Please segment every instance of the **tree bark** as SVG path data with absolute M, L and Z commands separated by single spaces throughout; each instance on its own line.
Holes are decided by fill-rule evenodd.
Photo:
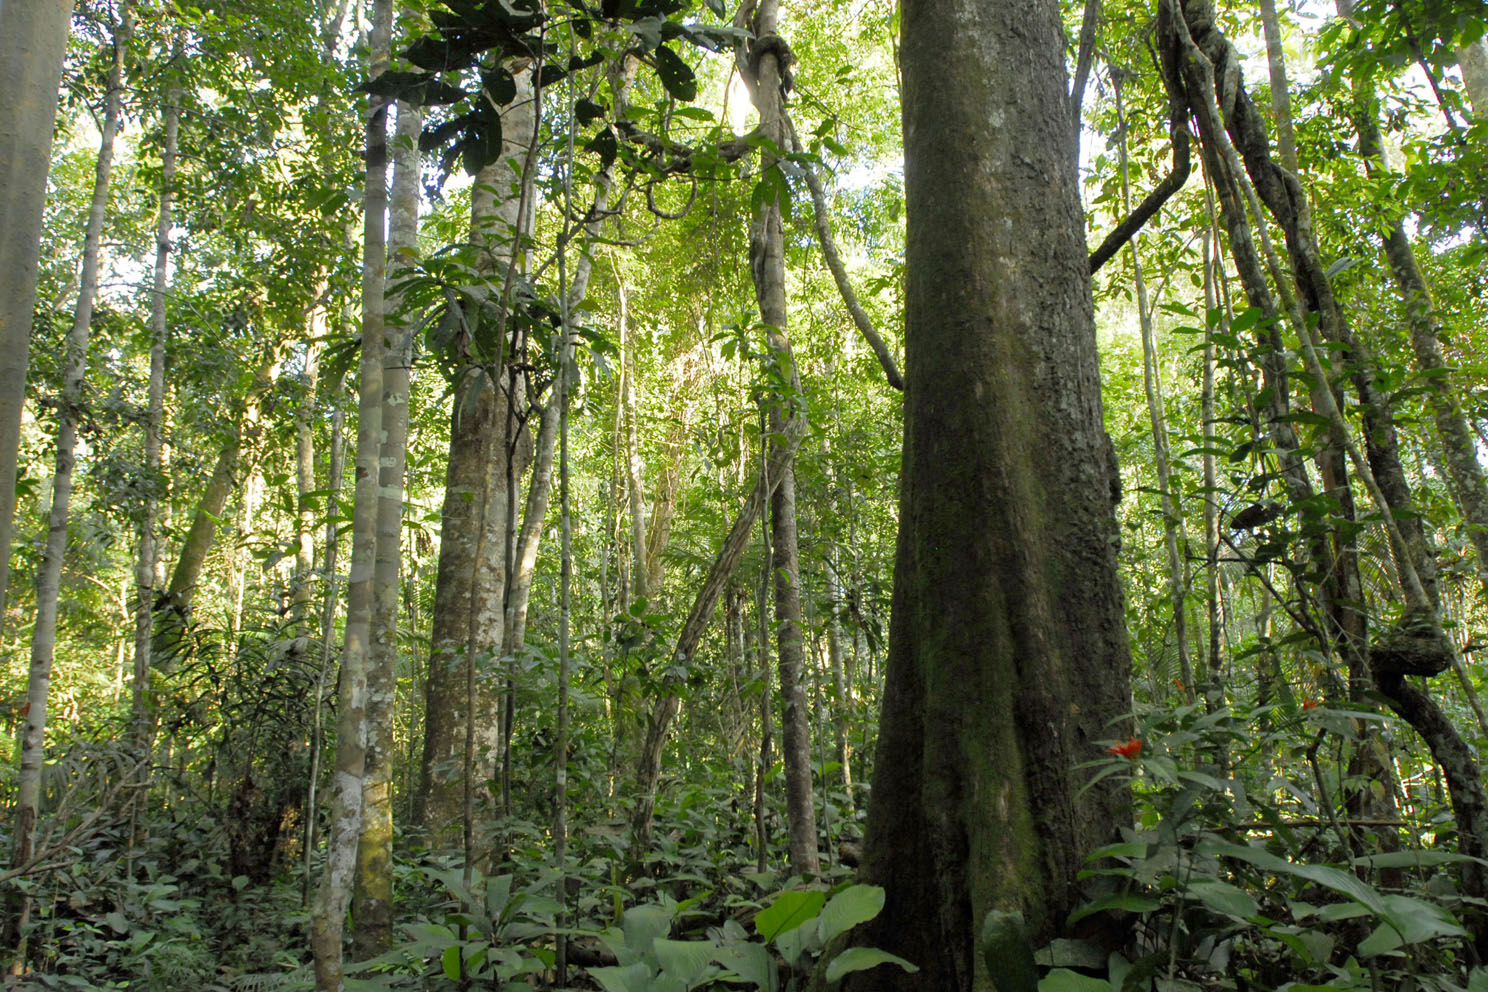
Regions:
M 367 682 L 368 737 L 363 784 L 363 813 L 352 907 L 354 953 L 359 961 L 386 952 L 392 941 L 392 778 L 395 753 L 394 726 L 397 671 L 398 600 L 409 410 L 413 323 L 403 311 L 396 283 L 416 261 L 420 167 L 417 142 L 424 123 L 420 110 L 400 101 L 392 151 L 393 169 L 387 254 L 391 269 L 384 295 L 387 336 L 383 352 L 381 424 L 372 625 Z
M 352 540 L 345 627 L 338 687 L 336 768 L 331 787 L 332 814 L 324 868 L 312 912 L 312 944 L 317 992 L 344 992 L 343 938 L 346 910 L 352 891 L 361 825 L 367 742 L 367 677 L 373 628 L 384 349 L 385 216 L 387 207 L 387 99 L 372 93 L 367 106 L 362 285 L 362 323 Z M 367 78 L 374 80 L 389 68 L 393 0 L 374 0 Z
M 778 485 L 771 497 L 771 538 L 778 662 L 783 712 L 781 732 L 787 794 L 787 813 L 791 874 L 815 876 L 819 869 L 811 755 L 810 714 L 802 684 L 804 652 L 793 459 L 785 457 Z M 783 208 L 780 198 L 789 195 L 782 180 L 758 206 L 750 227 L 750 265 L 757 302 L 770 353 L 772 395 L 768 402 L 769 447 L 774 454 L 787 444 L 786 423 L 799 416 L 801 387 L 787 330 L 788 312 L 785 279 Z M 778 149 L 791 148 L 791 130 L 786 112 L 783 52 L 788 50 L 777 34 L 778 0 L 763 0 L 757 5 L 752 26 L 755 42 L 744 61 L 744 78 L 752 83 L 751 93 L 761 119 L 760 132 Z M 780 171 L 780 164 L 772 153 L 761 151 L 761 176 Z
M 1258 0 L 1260 9 L 1268 57 L 1268 66 L 1273 112 L 1276 123 L 1278 150 L 1282 164 L 1295 175 L 1299 169 L 1291 112 L 1289 84 L 1286 70 L 1280 21 L 1276 8 L 1275 0 Z
M 464 802 L 462 760 L 468 723 L 476 765 L 471 785 L 482 802 L 491 799 L 486 784 L 496 777 L 501 751 L 500 696 L 496 660 L 504 638 L 508 504 L 508 478 L 520 479 L 531 456 L 531 437 L 516 414 L 525 413 L 523 398 L 508 395 L 513 383 L 497 368 L 469 365 L 455 387 L 431 638 L 432 647 L 425 701 L 425 740 L 413 819 L 434 838 L 452 839 L 448 832 L 460 823 Z M 478 247 L 477 273 L 500 286 L 512 265 L 519 265 L 523 232 L 522 193 L 535 111 L 530 70 L 517 73 L 518 94 L 503 114 L 503 151 L 500 158 L 482 170 L 472 191 L 472 239 Z M 466 699 L 467 666 L 475 666 L 474 699 Z M 490 301 L 480 319 L 495 319 L 496 301 Z
M 910 0 L 902 8 L 907 213 L 906 426 L 888 669 L 865 845 L 864 879 L 887 888 L 886 907 L 858 938 L 920 965 L 914 976 L 881 967 L 848 977 L 847 989 L 986 990 L 995 982 L 976 948 L 976 934 L 989 910 L 1022 912 L 1036 946 L 1057 933 L 1081 895 L 1078 877 L 1089 849 L 1114 839 L 1129 815 L 1126 792 L 1110 778 L 1088 788 L 1080 765 L 1102 757 L 1101 739 L 1129 734 L 1130 665 L 1116 565 L 1115 455 L 1103 430 L 1088 268 L 1065 82 L 1060 8 L 1050 0 L 1004 0 L 961 6 Z
M 155 737 L 154 701 L 151 690 L 154 608 L 161 580 L 158 541 L 159 503 L 167 495 L 162 452 L 165 382 L 165 347 L 167 335 L 166 294 L 171 249 L 172 214 L 180 112 L 180 86 L 171 82 L 163 115 L 164 140 L 161 158 L 162 175 L 156 229 L 156 253 L 152 284 L 150 324 L 151 340 L 147 406 L 144 424 L 145 490 L 141 519 L 139 547 L 135 570 L 134 651 L 132 717 L 134 745 L 140 760 L 149 760 Z M 183 35 L 178 33 L 173 47 L 170 72 L 179 72 L 183 45 Z
M 1139 252 L 1140 234 L 1134 234 L 1130 243 L 1143 355 L 1143 384 L 1151 429 L 1168 566 L 1168 590 L 1173 619 L 1173 631 L 1179 665 L 1181 694 L 1191 700 L 1195 684 L 1187 637 L 1186 586 L 1180 547 L 1188 544 L 1181 514 L 1173 494 L 1171 465 L 1165 412 L 1160 380 L 1153 314 Z M 1127 129 L 1119 75 L 1113 83 L 1119 128 L 1118 148 L 1124 209 L 1129 213 L 1132 209 L 1127 154 Z
M 154 643 L 157 651 L 166 654 L 179 650 L 203 568 L 216 538 L 219 525 L 229 498 L 237 487 L 237 474 L 244 455 L 256 448 L 262 426 L 261 417 L 264 399 L 272 386 L 280 361 L 278 346 L 270 342 L 266 348 L 228 437 L 224 442 L 181 547 L 163 601 L 156 604 L 158 628 Z
M 1474 42 L 1460 47 L 1457 51 L 1459 65 L 1473 115 L 1479 119 L 1488 118 L 1488 41 L 1481 37 Z
M 67 44 L 73 0 L 31 0 L 0 3 L 0 87 L 7 96 L 0 104 L 0 229 L 7 233 L 0 240 L 0 618 L 6 611 L 21 415 L 24 402 L 39 261 L 41 231 L 63 57 Z
M 1450 379 L 1441 346 L 1441 332 L 1430 290 L 1400 219 L 1390 221 L 1384 232 L 1384 252 L 1405 308 L 1406 325 L 1442 447 L 1453 495 L 1476 553 L 1479 579 L 1488 590 L 1488 487 L 1477 453 L 1477 446 Z M 1370 175 L 1389 174 L 1378 120 L 1378 103 L 1370 86 L 1355 82 L 1355 124 L 1360 140 L 1360 152 Z M 1339 0 L 1339 13 L 1346 15 L 1353 9 L 1350 0 Z
M 33 631 L 25 702 L 19 740 L 19 771 L 16 785 L 12 866 L 26 865 L 31 859 L 38 816 L 48 699 L 55 647 L 62 572 L 67 546 L 69 509 L 75 463 L 78 424 L 82 421 L 90 330 L 97 290 L 101 238 L 110 189 L 114 145 L 121 119 L 124 54 L 133 30 L 134 12 L 129 0 L 123 0 L 113 33 L 111 66 L 106 80 L 105 109 L 93 189 L 86 226 L 78 294 L 72 326 L 65 342 L 64 376 L 58 404 L 57 446 L 47 536 L 37 582 L 37 608 Z M 23 896 L 15 919 L 17 946 L 16 967 L 22 967 L 26 953 L 22 931 L 29 912 L 29 896 Z

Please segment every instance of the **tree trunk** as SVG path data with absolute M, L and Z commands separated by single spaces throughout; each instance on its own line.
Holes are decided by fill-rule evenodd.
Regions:
M 395 753 L 394 708 L 397 686 L 397 624 L 404 481 L 409 421 L 409 369 L 412 358 L 412 322 L 401 308 L 401 295 L 395 288 L 384 293 L 388 339 L 384 345 L 380 423 L 381 427 L 372 628 L 367 683 L 368 738 L 363 785 L 363 809 L 352 912 L 354 922 L 353 947 L 358 961 L 386 952 L 392 941 L 392 776 Z M 420 165 L 417 144 L 423 125 L 423 113 L 400 101 L 393 148 L 393 180 L 389 203 L 389 285 L 407 276 L 402 272 L 416 261 Z
M 1168 590 L 1173 619 L 1173 633 L 1179 665 L 1181 693 L 1185 699 L 1191 699 L 1195 685 L 1186 630 L 1186 586 L 1180 547 L 1188 544 L 1182 517 L 1174 499 L 1168 439 L 1151 305 L 1139 253 L 1140 234 L 1133 234 L 1130 244 L 1143 353 L 1143 383 L 1152 436 L 1168 569 Z M 1128 214 L 1132 211 L 1127 156 L 1127 132 L 1120 80 L 1117 75 L 1114 85 L 1119 134 L 1118 145 L 1123 203 Z
M 1419 372 L 1423 375 L 1427 396 L 1442 447 L 1452 493 L 1477 555 L 1479 579 L 1488 590 L 1488 487 L 1477 454 L 1477 447 L 1450 380 L 1442 351 L 1440 327 L 1429 288 L 1400 219 L 1390 222 L 1384 232 L 1385 253 L 1399 293 L 1404 298 L 1406 323 Z M 1367 171 L 1373 176 L 1389 170 L 1378 120 L 1378 105 L 1371 87 L 1355 82 L 1355 123 Z M 1353 10 L 1350 0 L 1339 0 L 1339 13 L 1347 16 Z
M 1280 20 L 1277 13 L 1275 0 L 1259 0 L 1268 57 L 1268 66 L 1273 112 L 1276 123 L 1278 149 L 1282 164 L 1295 175 L 1299 169 L 1291 112 L 1289 84 L 1286 70 Z
M 1488 41 L 1481 37 L 1474 42 L 1460 47 L 1457 51 L 1459 65 L 1473 115 L 1479 119 L 1488 118 Z
M 0 104 L 0 229 L 7 233 L 0 240 L 0 619 L 6 611 L 21 415 L 24 402 L 39 261 L 41 231 L 63 57 L 68 39 L 73 0 L 31 0 L 0 3 L 0 90 L 8 95 Z
M 474 765 L 471 786 L 483 801 L 491 799 L 485 785 L 496 777 L 502 743 L 497 658 L 503 639 L 509 489 L 508 478 L 520 478 L 530 457 L 530 436 L 516 415 L 525 412 L 523 398 L 509 395 L 513 383 L 496 367 L 467 366 L 455 388 L 431 639 L 432 649 L 426 688 L 424 747 L 413 818 L 435 842 L 460 823 L 464 804 L 463 755 L 467 730 L 473 734 Z M 521 257 L 523 187 L 535 110 L 530 70 L 517 73 L 518 93 L 503 113 L 503 151 L 500 158 L 482 170 L 472 191 L 472 239 L 480 248 L 476 271 L 500 286 Z M 490 300 L 480 319 L 496 319 L 497 300 Z M 474 675 L 474 698 L 467 699 L 467 675 Z
M 267 346 L 229 435 L 224 442 L 177 558 L 163 601 L 156 604 L 158 627 L 154 641 L 156 651 L 168 655 L 180 649 L 202 571 L 216 538 L 219 524 L 229 498 L 237 486 L 237 473 L 244 454 L 254 450 L 259 438 L 263 400 L 272 385 L 280 362 L 278 347 L 272 343 Z
M 793 460 L 786 458 L 771 503 L 771 536 L 778 660 L 783 706 L 782 743 L 787 793 L 787 810 L 792 874 L 814 876 L 819 872 L 811 755 L 810 714 L 802 684 L 804 653 Z M 750 227 L 750 263 L 756 297 L 774 368 L 775 393 L 769 400 L 769 445 L 773 454 L 786 445 L 786 420 L 796 417 L 801 388 L 787 331 L 783 213 L 780 197 L 789 195 L 782 180 L 757 208 Z M 789 124 L 784 103 L 786 91 L 780 52 L 785 48 L 777 34 L 777 0 L 764 0 L 757 7 L 752 26 L 755 43 L 744 63 L 764 135 L 777 149 L 791 148 Z M 781 176 L 779 163 L 773 155 L 762 151 L 760 174 Z
M 295 637 L 309 638 L 313 629 L 314 579 L 314 509 L 312 493 L 317 489 L 314 441 L 314 418 L 323 338 L 325 331 L 325 322 L 318 309 L 312 317 L 304 352 L 302 392 L 295 413 L 296 448 L 295 459 L 297 495 L 295 522 L 295 569 L 291 586 L 291 605 Z
M 514 557 L 514 575 L 509 579 L 504 618 L 502 657 L 514 656 L 524 645 L 528 608 L 537 555 L 551 491 L 553 462 L 560 414 L 551 399 L 542 410 L 538 433 L 534 446 L 533 467 Z M 594 247 L 609 211 L 609 200 L 613 187 L 613 169 L 612 165 L 595 175 L 593 198 L 584 227 L 591 243 L 578 259 L 568 294 L 570 310 L 585 298 L 593 267 Z M 633 57 L 624 54 L 607 72 L 611 93 L 612 113 L 617 120 L 623 118 L 637 63 Z M 561 346 L 560 363 L 566 365 L 571 359 L 573 344 L 572 335 L 566 335 Z
M 162 173 L 156 232 L 156 251 L 151 300 L 151 341 L 147 407 L 144 425 L 144 444 L 146 487 L 140 527 L 140 541 L 135 571 L 134 650 L 132 719 L 135 751 L 141 760 L 149 760 L 155 736 L 154 700 L 150 688 L 154 607 L 161 580 L 157 530 L 160 502 L 167 496 L 162 451 L 165 382 L 166 298 L 173 218 L 172 212 L 180 112 L 180 87 L 173 82 L 169 87 L 163 118 L 164 142 L 161 158 Z M 173 48 L 170 72 L 179 72 L 184 40 L 178 33 Z
M 364 180 L 364 238 L 362 280 L 362 336 L 359 375 L 355 496 L 345 629 L 338 686 L 336 767 L 331 789 L 332 811 L 325 863 L 312 914 L 312 944 L 317 992 L 343 992 L 343 936 L 346 911 L 353 884 L 361 822 L 367 742 L 367 682 L 373 622 L 379 492 L 384 346 L 385 217 L 387 205 L 387 99 L 369 95 L 366 122 L 366 168 Z M 393 0 L 374 0 L 367 78 L 374 80 L 389 68 Z
M 339 597 L 338 567 L 340 498 L 344 472 L 344 406 L 342 401 L 345 383 L 344 372 L 331 389 L 331 431 L 327 489 L 327 519 L 324 538 L 324 581 L 319 641 L 320 663 L 317 679 L 311 730 L 309 780 L 306 803 L 302 905 L 308 907 L 310 903 L 311 860 L 315 851 L 318 810 L 317 796 L 324 739 L 324 719 L 325 687 L 330 670 L 336 610 Z
M 106 84 L 104 120 L 86 229 L 79 289 L 72 326 L 65 343 L 64 377 L 58 404 L 57 450 L 46 542 L 37 581 L 37 606 L 19 745 L 20 761 L 16 787 L 12 867 L 26 866 L 31 861 L 38 815 L 49 689 L 55 648 L 62 572 L 67 546 L 69 507 L 74 472 L 78 425 L 82 418 L 90 331 L 97 289 L 101 235 L 109 196 L 114 145 L 122 112 L 122 88 L 125 53 L 133 28 L 134 11 L 127 0 L 121 4 L 112 42 L 112 61 Z M 21 930 L 29 913 L 29 897 L 23 895 L 19 911 L 15 914 L 17 946 L 16 968 L 23 968 L 26 952 Z
M 1064 76 L 1063 35 L 1057 3 L 1007 0 L 962 6 L 907 0 L 903 17 L 904 119 L 907 199 L 906 426 L 888 669 L 865 847 L 864 878 L 887 889 L 886 907 L 860 938 L 920 965 L 914 976 L 880 967 L 849 977 L 849 989 L 990 990 L 995 979 L 976 950 L 976 935 L 989 911 L 1022 911 L 1036 946 L 1057 932 L 1081 896 L 1078 877 L 1089 849 L 1114 839 L 1129 815 L 1126 792 L 1110 778 L 1088 788 L 1082 764 L 1103 757 L 1102 738 L 1125 736 L 1130 705 L 1129 661 L 1116 559 L 1113 449 L 1103 431 L 1088 266 Z

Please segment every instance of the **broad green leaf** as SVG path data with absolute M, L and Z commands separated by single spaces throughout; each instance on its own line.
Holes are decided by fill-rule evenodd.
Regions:
M 682 941 L 658 938 L 652 944 L 663 972 L 676 979 L 689 988 L 698 983 L 710 968 L 716 946 L 708 940 Z
M 509 903 L 513 877 L 509 874 L 487 879 L 485 893 L 485 904 L 488 915 L 493 919 L 500 920 L 503 916 Z
M 1072 924 L 1086 917 L 1107 909 L 1118 909 L 1138 913 L 1151 912 L 1161 907 L 1161 902 L 1148 897 L 1133 893 L 1108 896 L 1085 905 L 1072 912 L 1067 923 Z
M 1021 913 L 993 910 L 986 915 L 980 937 L 980 942 L 988 973 L 997 992 L 1033 992 L 1037 989 L 1038 979 L 1033 947 Z
M 754 922 L 756 930 L 762 938 L 768 941 L 815 918 L 826 902 L 826 894 L 817 890 L 791 890 L 782 893 L 767 907 L 756 915 Z
M 607 992 L 650 992 L 653 986 L 653 977 L 651 969 L 643 962 L 636 962 L 626 966 L 617 966 L 597 967 L 588 969 L 588 974 Z
M 658 938 L 664 938 L 671 930 L 672 914 L 666 909 L 657 905 L 644 905 L 631 908 L 625 912 L 623 924 L 626 946 L 633 951 L 644 954 L 652 950 L 653 942 Z
M 461 948 L 459 944 L 446 947 L 441 956 L 442 966 L 445 976 L 453 980 L 458 980 L 461 976 Z
M 854 947 L 845 950 L 832 959 L 826 971 L 826 979 L 829 984 L 838 981 L 846 974 L 875 967 L 882 964 L 895 964 L 910 974 L 919 971 L 918 966 L 887 952 L 876 948 Z
M 1277 874 L 1291 875 L 1329 888 L 1359 903 L 1385 919 L 1390 921 L 1390 909 L 1382 894 L 1352 874 L 1328 866 L 1297 864 L 1263 850 L 1242 845 L 1217 842 L 1209 842 L 1200 846 L 1204 852 L 1241 860 Z
M 1257 915 L 1259 910 L 1256 900 L 1243 890 L 1229 883 L 1216 879 L 1199 879 L 1189 884 L 1188 891 L 1208 908 L 1218 913 L 1240 919 L 1249 919 Z
M 716 948 L 713 959 L 743 980 L 754 985 L 757 989 L 772 990 L 778 985 L 778 973 L 767 947 L 758 943 L 739 943 Z
M 885 894 L 881 887 L 869 885 L 855 884 L 839 892 L 826 902 L 818 918 L 819 936 L 824 945 L 840 934 L 877 916 L 884 906 Z
M 1350 861 L 1355 865 L 1364 865 L 1374 868 L 1408 868 L 1431 867 L 1457 862 L 1479 860 L 1471 856 L 1455 852 L 1441 851 L 1404 850 L 1356 857 Z
M 805 952 L 815 953 L 823 949 L 823 945 L 818 938 L 817 927 L 811 920 L 801 925 L 778 935 L 774 941 L 776 949 L 787 962 L 794 966 Z
M 1113 986 L 1107 981 L 1082 975 L 1067 969 L 1056 969 L 1041 980 L 1038 987 L 1038 992 L 1113 992 Z
M 697 94 L 697 86 L 695 76 L 690 66 L 672 49 L 664 45 L 657 48 L 656 55 L 658 76 L 669 94 L 681 101 L 689 102 L 695 99 Z

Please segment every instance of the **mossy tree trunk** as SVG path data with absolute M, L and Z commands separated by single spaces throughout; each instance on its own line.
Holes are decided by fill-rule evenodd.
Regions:
M 1087 790 L 1081 764 L 1102 757 L 1101 739 L 1126 735 L 1130 707 L 1129 656 L 1116 568 L 1115 457 L 1103 428 L 1087 258 L 1067 98 L 1059 7 L 1050 0 L 994 0 L 973 6 L 909 0 L 903 6 L 904 121 L 907 201 L 906 422 L 888 671 L 865 843 L 864 876 L 887 889 L 886 907 L 860 938 L 920 965 L 913 976 L 882 967 L 851 976 L 849 989 L 942 990 L 991 989 L 993 978 L 975 950 L 977 928 L 992 909 L 1023 913 L 1036 942 L 1055 934 L 1081 895 L 1077 877 L 1089 849 L 1112 839 L 1127 816 L 1127 796 L 1110 778 Z

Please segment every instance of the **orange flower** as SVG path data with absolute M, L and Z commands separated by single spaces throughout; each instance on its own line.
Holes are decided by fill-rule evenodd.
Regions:
M 1300 708 L 1305 711 L 1314 709 L 1319 705 L 1319 701 L 1315 698 L 1306 698 Z
M 1140 755 L 1143 745 L 1142 739 L 1136 737 L 1131 737 L 1126 741 L 1107 748 L 1109 753 L 1129 759 L 1135 759 Z

